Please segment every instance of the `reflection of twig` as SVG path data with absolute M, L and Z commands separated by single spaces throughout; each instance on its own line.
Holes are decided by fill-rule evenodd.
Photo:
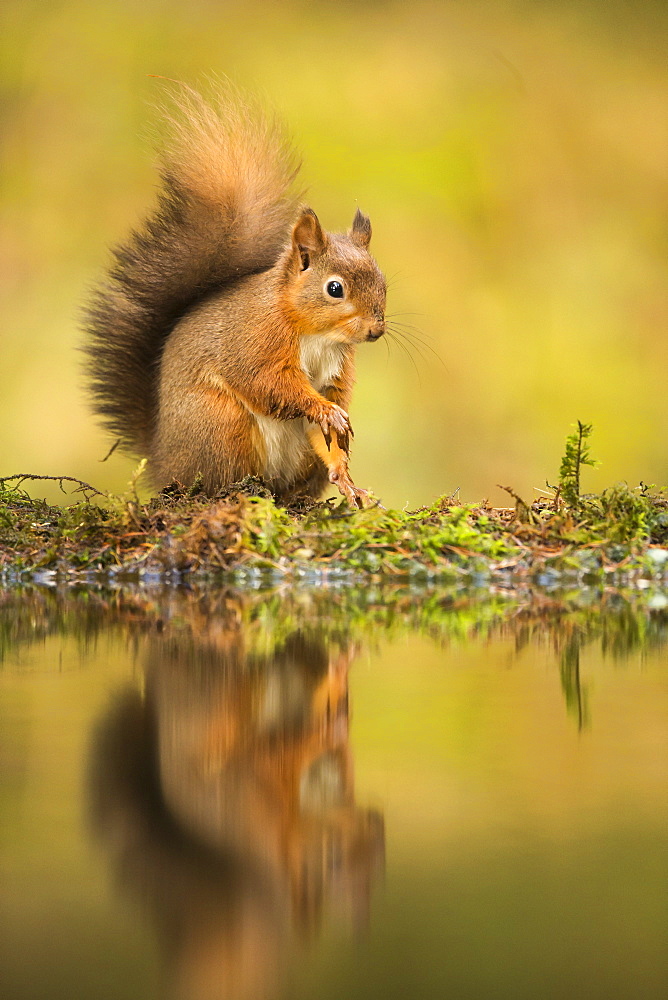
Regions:
M 17 480 L 16 486 L 17 490 L 25 480 L 45 480 L 58 482 L 60 489 L 64 493 L 68 492 L 63 488 L 63 481 L 71 482 L 79 484 L 77 489 L 73 491 L 75 493 L 80 492 L 85 495 L 89 493 L 100 496 L 106 496 L 106 494 L 100 491 L 91 485 L 77 478 L 65 475 L 61 476 L 40 475 L 26 474 L 16 474 L 8 476 L 0 477 L 0 485 L 13 480 Z

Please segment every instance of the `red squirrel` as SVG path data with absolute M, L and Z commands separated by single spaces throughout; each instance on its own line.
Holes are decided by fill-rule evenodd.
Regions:
M 163 157 L 158 203 L 141 227 L 114 251 L 114 264 L 86 310 L 87 369 L 96 412 L 125 449 L 148 457 L 150 477 L 158 488 L 175 481 L 189 487 L 198 480 L 209 496 L 247 476 L 261 477 L 277 497 L 319 496 L 331 481 L 352 506 L 363 506 L 369 493 L 355 486 L 347 468 L 352 427 L 347 413 L 354 379 L 354 355 L 357 344 L 378 339 L 385 333 L 386 280 L 368 250 L 372 224 L 358 209 L 347 234 L 325 232 L 312 208 L 301 206 L 293 185 L 299 168 L 296 155 L 277 124 L 233 94 L 225 93 L 212 106 L 188 89 L 177 100 L 179 114 L 171 119 L 173 138 Z

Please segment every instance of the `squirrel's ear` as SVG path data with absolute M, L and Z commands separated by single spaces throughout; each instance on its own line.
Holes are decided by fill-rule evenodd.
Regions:
M 326 244 L 326 239 L 318 219 L 314 211 L 309 208 L 304 208 L 292 229 L 292 242 L 295 249 L 299 252 L 302 270 L 306 270 L 310 264 L 310 256 L 320 254 L 324 251 Z
M 370 218 L 365 215 L 358 208 L 354 217 L 350 232 L 350 236 L 353 242 L 366 249 L 370 242 L 372 232 Z

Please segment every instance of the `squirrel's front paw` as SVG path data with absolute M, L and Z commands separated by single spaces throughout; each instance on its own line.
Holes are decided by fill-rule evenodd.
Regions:
M 355 436 L 347 413 L 340 407 L 336 404 L 330 404 L 324 411 L 318 421 L 322 430 L 323 435 L 329 450 L 332 438 L 332 431 L 336 436 L 337 442 L 340 448 L 347 454 L 349 451 L 349 438 Z

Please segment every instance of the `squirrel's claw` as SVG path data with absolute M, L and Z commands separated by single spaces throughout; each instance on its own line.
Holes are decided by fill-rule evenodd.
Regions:
M 331 404 L 326 411 L 319 423 L 326 443 L 329 451 L 331 447 L 332 431 L 336 434 L 336 439 L 339 447 L 348 455 L 350 444 L 350 437 L 354 436 L 353 430 L 348 415 L 342 408 L 335 404 Z
M 337 431 L 337 441 L 340 448 L 348 454 L 350 447 L 350 437 L 354 437 L 352 428 L 349 424 L 346 429 L 342 431 Z
M 358 509 L 362 509 L 371 504 L 371 497 L 369 492 L 363 489 L 357 487 L 351 482 L 338 486 L 341 492 L 351 507 Z
M 329 474 L 329 481 L 336 485 L 342 495 L 347 501 L 352 508 L 362 509 L 371 504 L 373 499 L 369 491 L 356 487 L 346 469 L 342 470 L 332 470 Z

